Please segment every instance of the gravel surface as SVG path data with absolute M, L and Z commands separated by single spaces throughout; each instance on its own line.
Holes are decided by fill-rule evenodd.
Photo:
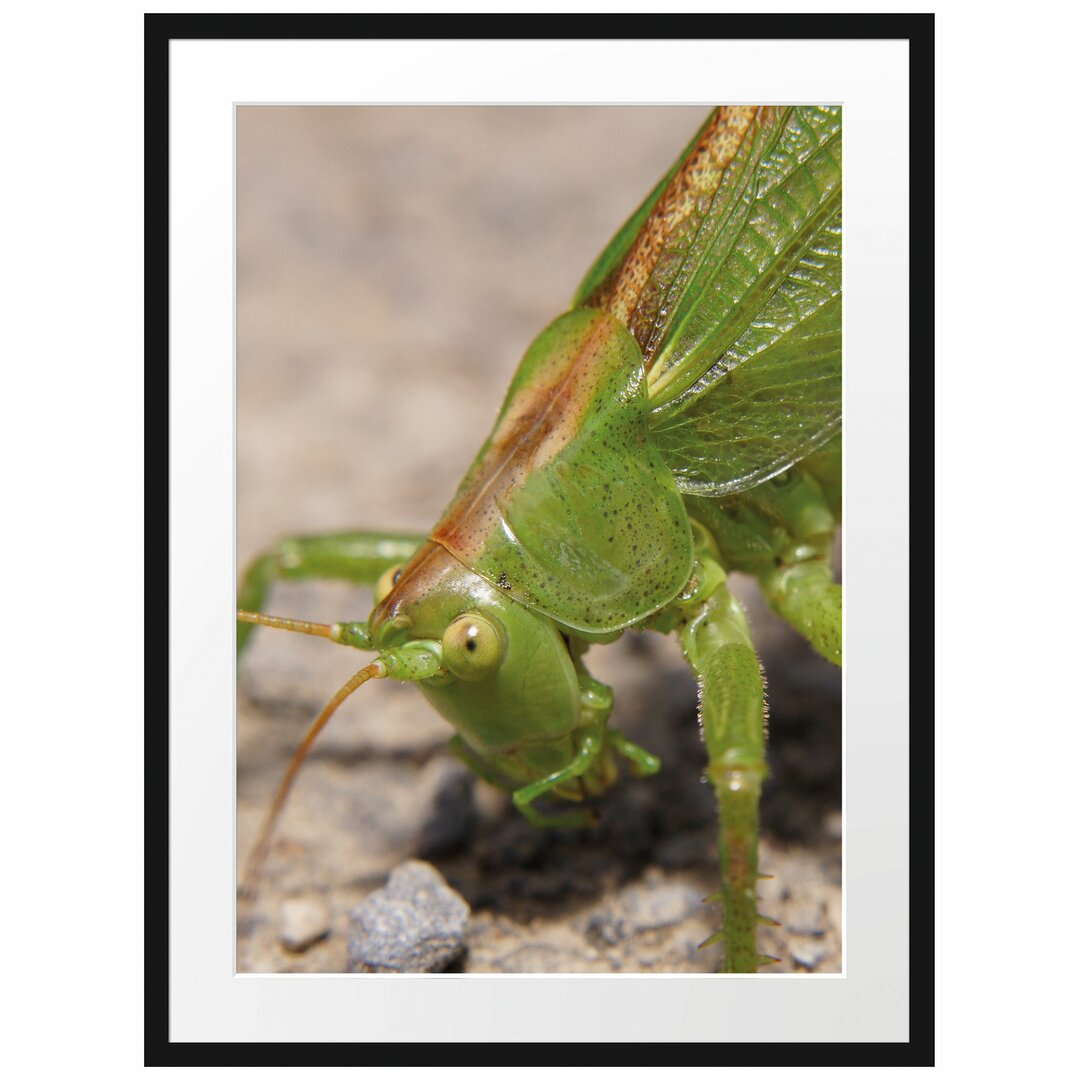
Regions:
M 237 552 L 240 566 L 279 536 L 360 527 L 424 532 L 437 518 L 491 424 L 517 360 L 536 332 L 563 309 L 584 270 L 704 118 L 705 109 L 441 109 L 243 108 L 238 119 L 237 247 L 238 351 Z M 447 754 L 448 727 L 409 685 L 368 683 L 346 704 L 313 748 L 277 830 L 255 907 L 240 920 L 238 968 L 247 971 L 347 972 L 355 910 L 384 903 L 390 874 L 392 892 L 437 872 L 468 911 L 449 971 L 552 972 L 710 971 L 718 950 L 697 948 L 718 926 L 716 909 L 702 900 L 716 891 L 715 813 L 695 717 L 695 688 L 674 640 L 632 632 L 587 656 L 593 674 L 616 689 L 614 724 L 663 760 L 662 772 L 647 781 L 624 778 L 597 805 L 599 825 L 582 831 L 538 831 Z M 770 685 L 770 777 L 764 795 L 761 909 L 783 925 L 762 928 L 762 947 L 781 959 L 770 971 L 835 972 L 841 965 L 840 675 L 762 608 L 751 586 L 742 590 Z M 238 852 L 244 860 L 291 753 L 312 717 L 363 661 L 362 655 L 297 635 L 257 631 L 241 672 L 238 724 Z M 281 586 L 266 607 L 273 613 L 324 621 L 366 617 L 371 603 L 363 589 L 321 583 Z

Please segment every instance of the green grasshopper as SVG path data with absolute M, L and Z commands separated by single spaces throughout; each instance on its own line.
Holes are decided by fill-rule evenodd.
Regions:
M 254 623 L 308 633 L 377 654 L 344 685 L 317 718 L 294 758 L 256 850 L 256 866 L 306 749 L 342 701 L 369 678 L 411 680 L 456 730 L 449 748 L 484 780 L 509 791 L 520 813 L 537 826 L 582 827 L 593 819 L 585 803 L 612 785 L 620 760 L 641 776 L 655 773 L 661 763 L 611 726 L 612 692 L 586 672 L 584 653 L 632 628 L 676 635 L 700 686 L 700 717 L 719 814 L 722 928 L 711 940 L 723 947 L 723 971 L 754 972 L 765 960 L 757 947 L 758 803 L 765 770 L 764 683 L 742 608 L 726 587 L 729 572 L 753 574 L 769 604 L 833 664 L 841 659 L 840 591 L 828 564 L 840 512 L 841 120 L 839 108 L 731 107 L 717 109 L 586 274 L 569 307 L 527 348 L 489 436 L 442 516 L 426 536 L 362 532 L 287 539 L 255 560 L 240 582 L 240 650 Z M 375 607 L 366 621 L 316 624 L 258 614 L 274 581 L 332 577 L 374 586 Z

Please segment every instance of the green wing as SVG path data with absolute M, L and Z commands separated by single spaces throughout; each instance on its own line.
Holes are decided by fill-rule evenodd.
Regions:
M 616 250 L 625 226 L 586 278 L 574 302 L 605 308 L 626 322 L 646 360 L 652 438 L 683 492 L 717 497 L 750 488 L 805 457 L 839 431 L 841 422 L 841 111 L 839 107 L 734 108 L 714 112 L 659 195 L 653 194 L 635 218 L 638 245 Z M 598 282 L 595 267 L 608 267 L 607 277 Z

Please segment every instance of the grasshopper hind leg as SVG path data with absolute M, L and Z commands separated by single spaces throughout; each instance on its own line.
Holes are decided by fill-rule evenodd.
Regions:
M 682 619 L 677 629 L 683 651 L 696 676 L 699 688 L 699 717 L 708 756 L 707 776 L 715 791 L 719 815 L 718 844 L 720 858 L 723 928 L 705 944 L 721 943 L 724 951 L 723 971 L 750 974 L 773 958 L 760 955 L 757 946 L 757 925 L 765 920 L 757 906 L 759 810 L 761 788 L 767 774 L 765 759 L 765 687 L 761 667 L 752 644 L 743 608 L 725 587 L 723 570 L 707 556 L 699 556 L 697 594 L 681 604 Z

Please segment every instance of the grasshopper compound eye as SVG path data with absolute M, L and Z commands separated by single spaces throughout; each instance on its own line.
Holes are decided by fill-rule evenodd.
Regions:
M 404 564 L 397 564 L 387 569 L 378 580 L 373 589 L 374 606 L 378 606 L 390 593 L 400 577 Z
M 501 628 L 491 620 L 475 613 L 466 613 L 453 620 L 447 628 L 442 639 L 444 666 L 456 677 L 465 681 L 478 680 L 493 672 L 501 663 L 506 653 Z

